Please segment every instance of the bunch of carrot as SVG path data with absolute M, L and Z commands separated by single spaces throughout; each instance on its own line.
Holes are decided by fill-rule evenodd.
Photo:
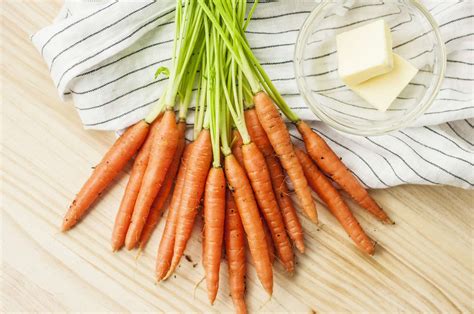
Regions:
M 392 223 L 389 218 L 321 137 L 295 115 L 278 92 L 252 52 L 245 37 L 245 31 L 258 2 L 254 3 L 248 14 L 245 0 L 220 1 L 204 0 L 178 0 L 176 7 L 176 26 L 171 69 L 159 68 L 157 72 L 169 75 L 169 81 L 162 96 L 146 118 L 129 128 L 108 151 L 74 200 L 63 220 L 62 231 L 70 229 L 78 222 L 102 192 L 135 155 L 133 166 L 115 221 L 112 237 L 112 248 L 115 252 L 124 246 L 129 250 L 137 247 L 144 248 L 160 219 L 169 198 L 168 212 L 157 255 L 156 276 L 158 281 L 164 280 L 172 274 L 178 265 L 191 235 L 196 215 L 203 208 L 203 262 L 209 299 L 212 305 L 218 292 L 220 267 L 223 246 L 228 266 L 230 290 L 237 312 L 246 313 L 245 301 L 246 247 L 248 247 L 258 276 L 265 290 L 271 295 L 273 290 L 273 261 L 275 256 L 289 274 L 295 271 L 293 244 L 301 254 L 305 249 L 302 227 L 285 179 L 287 175 L 294 189 L 298 203 L 307 217 L 314 223 L 318 223 L 318 217 L 311 190 L 319 196 L 360 250 L 370 255 L 374 254 L 375 244 L 364 231 L 339 192 L 333 185 L 333 180 L 360 205 L 384 223 Z M 296 126 L 303 138 L 307 152 L 293 146 L 289 132 L 280 111 Z M 189 104 L 195 100 L 194 125 L 194 140 L 190 143 L 185 142 L 186 121 Z M 193 98 L 193 87 L 197 84 L 197 97 Z M 174 111 L 178 106 L 178 118 Z

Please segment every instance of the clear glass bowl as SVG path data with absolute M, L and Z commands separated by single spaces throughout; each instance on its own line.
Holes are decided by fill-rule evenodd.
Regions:
M 321 120 L 337 130 L 363 136 L 383 134 L 406 127 L 425 112 L 433 102 L 440 88 L 446 68 L 446 52 L 436 22 L 426 9 L 417 0 L 337 0 L 327 1 L 323 0 L 310 14 L 301 29 L 297 41 L 294 60 L 296 78 L 299 90 L 306 103 Z M 417 75 L 392 104 L 386 112 L 378 111 L 353 92 L 343 83 L 338 74 L 337 67 L 336 35 L 378 19 L 384 19 L 392 31 L 393 51 L 407 60 L 419 69 Z

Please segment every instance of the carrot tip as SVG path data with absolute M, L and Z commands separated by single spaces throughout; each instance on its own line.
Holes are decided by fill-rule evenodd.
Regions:
M 71 226 L 68 225 L 63 222 L 60 229 L 61 232 L 66 232 L 71 229 Z
M 172 266 L 165 275 L 165 276 L 162 277 L 163 282 L 164 281 L 168 279 L 172 274 L 174 270 L 174 269 Z
M 304 254 L 305 250 L 305 246 L 303 242 L 301 241 L 299 241 L 295 243 L 295 245 L 298 250 L 301 254 Z
M 395 225 L 395 222 L 388 217 L 381 222 L 384 224 L 391 225 Z
M 317 216 L 308 216 L 309 218 L 314 224 L 319 225 L 319 221 Z
M 239 299 L 234 299 L 233 302 L 236 309 L 236 313 L 247 313 L 247 311 L 245 301 L 243 298 L 237 298 Z
M 265 291 L 266 291 L 270 298 L 271 299 L 273 292 L 273 287 L 271 286 L 269 287 L 264 287 Z
M 142 254 L 142 252 L 143 252 L 141 248 L 139 248 L 138 252 L 135 258 L 135 260 L 138 260 Z

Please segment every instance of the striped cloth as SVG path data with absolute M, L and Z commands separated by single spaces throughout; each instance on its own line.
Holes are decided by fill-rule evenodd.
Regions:
M 404 184 L 449 185 L 472 189 L 474 182 L 473 160 L 474 140 L 474 106 L 473 102 L 474 58 L 473 35 L 474 1 L 450 0 L 423 1 L 439 24 L 448 51 L 448 60 L 446 78 L 437 99 L 430 109 L 409 128 L 388 135 L 373 137 L 351 136 L 337 132 L 317 120 L 300 97 L 294 77 L 293 56 L 298 31 L 307 16 L 316 5 L 314 1 L 288 1 L 261 3 L 255 13 L 247 32 L 250 44 L 277 87 L 301 118 L 311 121 L 313 128 L 326 139 L 328 143 L 360 180 L 369 188 L 383 188 Z M 173 21 L 174 1 L 67 1 L 54 23 L 40 30 L 32 36 L 32 41 L 48 65 L 52 79 L 62 99 L 72 99 L 86 129 L 120 130 L 144 117 L 154 102 L 160 97 L 166 79 L 153 80 L 155 69 L 161 65 L 169 65 L 174 28 Z M 399 49 L 408 49 L 418 38 L 404 44 Z M 291 130 L 296 143 L 301 142 L 296 131 Z M 361 0 L 346 0 L 354 7 Z M 359 8 L 374 11 L 363 3 Z M 383 0 L 379 0 L 370 5 L 375 6 Z

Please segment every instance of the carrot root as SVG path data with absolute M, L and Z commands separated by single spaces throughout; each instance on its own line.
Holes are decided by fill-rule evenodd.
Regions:
M 257 274 L 262 285 L 270 296 L 273 290 L 273 273 L 262 223 L 260 217 L 256 201 L 253 195 L 252 189 L 244 170 L 240 165 L 235 157 L 232 154 L 225 157 L 225 171 L 227 180 L 234 197 L 235 202 L 247 237 L 250 251 L 254 261 Z
M 247 313 L 245 301 L 244 297 L 245 293 L 246 261 L 245 235 L 241 219 L 233 197 L 230 191 L 227 189 L 226 201 L 225 232 L 225 248 L 229 274 L 229 283 L 231 296 L 235 307 L 236 313 Z
M 288 130 L 284 122 L 272 100 L 265 92 L 260 92 L 254 96 L 254 103 L 258 118 L 268 137 L 272 146 L 275 151 L 294 186 L 297 196 L 306 215 L 316 224 L 318 220 L 316 207 L 311 195 L 311 191 L 307 181 L 304 175 L 303 170 L 295 154 Z
M 159 221 L 163 212 L 163 208 L 171 190 L 174 181 L 176 177 L 185 145 L 185 138 L 186 124 L 184 121 L 180 121 L 177 126 L 178 132 L 178 145 L 174 155 L 173 160 L 167 172 L 162 186 L 152 205 L 145 225 L 141 234 L 139 244 L 141 249 L 144 249 Z
M 219 273 L 221 258 L 222 246 L 224 231 L 226 189 L 225 188 L 225 177 L 223 169 L 213 167 L 209 172 L 206 183 L 204 195 L 204 228 L 203 251 L 203 263 L 205 271 L 206 280 L 209 302 L 213 304 L 217 294 L 219 283 Z
M 275 256 L 275 247 L 273 241 L 272 236 L 264 219 L 264 217 L 261 217 L 263 227 L 268 248 L 270 261 L 272 265 L 274 264 Z
M 176 234 L 171 265 L 164 279 L 168 278 L 178 265 L 181 258 L 184 252 L 187 242 L 190 238 L 199 204 L 204 191 L 206 180 L 210 167 L 212 159 L 212 154 L 210 134 L 209 130 L 203 129 L 192 146 L 188 161 L 190 163 L 187 168 L 185 178 L 178 215 L 178 222 L 176 228 Z
M 178 145 L 178 133 L 175 115 L 174 111 L 168 110 L 164 114 L 159 126 L 159 128 L 154 138 L 151 148 L 149 161 L 144 175 L 142 181 L 133 212 L 132 217 L 125 241 L 125 245 L 129 250 L 135 247 L 139 240 L 144 226 L 146 222 L 151 206 L 161 187 L 167 171 L 173 160 L 174 155 Z
M 253 142 L 242 146 L 244 165 L 257 200 L 258 205 L 265 219 L 275 245 L 275 251 L 279 259 L 290 274 L 294 271 L 294 256 L 291 244 L 287 236 L 282 216 L 275 198 L 271 181 L 270 174 L 268 170 L 264 156 Z
M 370 196 L 365 188 L 360 183 L 322 138 L 316 133 L 303 121 L 300 121 L 296 124 L 298 129 L 303 138 L 307 152 L 322 171 L 328 175 L 344 189 L 359 205 L 367 210 L 375 217 L 381 221 L 388 224 L 393 223 L 388 216 Z
M 283 170 L 270 142 L 259 120 L 255 108 L 245 110 L 245 119 L 249 134 L 252 140 L 265 157 L 271 178 L 274 192 L 278 205 L 281 211 L 287 232 L 289 236 L 297 248 L 302 253 L 304 253 L 305 246 L 304 248 L 303 230 L 295 209 L 286 184 Z
M 100 162 L 95 168 L 93 172 L 81 189 L 72 203 L 64 217 L 62 224 L 61 231 L 66 231 L 72 228 L 83 216 L 89 208 L 105 189 L 113 180 L 135 154 L 145 140 L 148 134 L 149 126 L 146 122 L 142 120 L 129 128 L 113 145 L 108 151 Z
M 289 193 L 289 191 L 285 181 L 285 177 L 281 166 L 277 157 L 272 155 L 265 158 L 270 173 L 275 196 L 281 211 L 283 219 L 288 235 L 294 243 L 300 253 L 304 253 L 305 249 L 303 229 Z
M 179 204 L 180 204 L 187 166 L 188 161 L 192 146 L 192 144 L 185 146 L 182 160 L 179 169 L 173 194 L 170 203 L 165 226 L 158 250 L 156 264 L 156 275 L 157 281 L 163 280 L 170 267 L 173 254 L 176 227 L 178 219 Z
M 150 131 L 144 143 L 136 155 L 130 175 L 120 206 L 115 219 L 114 228 L 112 234 L 111 245 L 114 252 L 120 249 L 124 244 L 126 235 L 130 222 L 135 204 L 139 191 L 144 173 L 148 164 L 149 156 L 152 142 L 158 128 L 160 119 L 158 118 L 150 127 Z
M 320 172 L 309 156 L 305 154 L 302 150 L 297 149 L 296 153 L 302 165 L 309 182 L 313 189 L 327 205 L 330 211 L 336 218 L 360 250 L 370 255 L 374 255 L 375 245 L 362 228 L 341 196 L 324 174 Z

